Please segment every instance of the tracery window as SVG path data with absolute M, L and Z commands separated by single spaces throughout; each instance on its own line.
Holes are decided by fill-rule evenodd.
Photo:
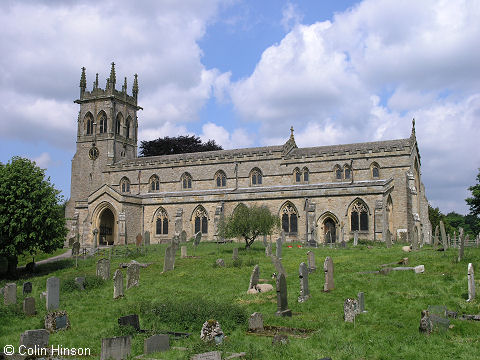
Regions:
M 368 231 L 368 209 L 365 203 L 359 200 L 357 200 L 352 206 L 350 215 L 351 221 L 351 231 Z
M 281 211 L 282 229 L 285 233 L 297 233 L 298 231 L 298 216 L 297 212 L 295 208 L 291 203 L 288 203 L 283 206 Z
M 298 168 L 297 167 L 294 171 L 294 178 L 296 183 L 308 183 L 309 179 L 309 171 L 307 167 L 305 167 L 301 170 Z
M 93 117 L 89 112 L 85 117 L 85 122 L 86 130 L 85 128 L 86 135 L 92 135 L 93 133 Z
M 195 210 L 194 217 L 194 232 L 196 233 L 200 232 L 203 234 L 207 234 L 208 232 L 208 221 L 207 214 L 204 208 L 203 207 L 199 207 Z
M 99 132 L 102 133 L 106 133 L 107 131 L 107 117 L 105 113 L 103 112 L 102 111 L 100 115 L 99 126 Z
M 120 112 L 117 116 L 115 123 L 115 134 L 119 135 L 120 134 L 121 126 L 123 118 L 122 114 Z
M 157 175 L 153 175 L 150 179 L 149 183 L 150 183 L 149 189 L 152 191 L 158 191 L 159 189 L 159 179 Z
M 373 178 L 379 178 L 379 166 L 375 163 L 371 165 L 371 174 Z
M 125 136 L 126 138 L 130 138 L 130 134 L 131 120 L 129 116 L 126 121 Z
M 345 165 L 344 168 L 344 179 L 346 179 L 347 180 L 351 178 L 351 168 L 347 165 Z
M 186 173 L 184 173 L 181 178 L 182 188 L 185 189 L 191 189 L 192 187 L 192 178 L 190 174 Z
M 157 213 L 156 222 L 156 234 L 159 235 L 164 235 L 168 234 L 168 216 L 166 211 L 162 208 L 160 208 Z
M 341 180 L 343 176 L 342 171 L 342 170 L 339 165 L 336 165 L 334 169 L 335 175 L 335 179 L 340 180 Z
M 125 177 L 121 179 L 120 183 L 121 191 L 124 193 L 129 193 L 130 191 L 130 182 L 128 178 Z
M 219 170 L 215 175 L 215 181 L 216 187 L 225 187 L 226 185 L 226 175 L 223 171 Z
M 262 183 L 262 175 L 261 171 L 257 168 L 256 168 L 252 170 L 250 174 L 251 184 L 252 186 L 261 185 Z

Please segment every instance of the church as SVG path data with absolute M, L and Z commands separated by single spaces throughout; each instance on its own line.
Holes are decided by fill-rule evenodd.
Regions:
M 147 236 L 151 243 L 163 243 L 185 230 L 188 238 L 199 232 L 206 241 L 218 241 L 218 225 L 222 217 L 230 215 L 239 204 L 265 206 L 280 217 L 282 230 L 287 242 L 294 241 L 312 245 L 348 241 L 358 231 L 358 238 L 373 241 L 385 241 L 387 235 L 395 241 L 430 242 L 431 232 L 425 188 L 421 180 L 421 163 L 413 119 L 410 137 L 401 139 L 340 145 L 297 148 L 292 127 L 288 139 L 283 145 L 146 157 L 137 157 L 138 128 L 139 124 L 138 113 L 142 109 L 138 104 L 139 82 L 135 73 L 131 95 L 127 94 L 127 78 L 119 91 L 116 87 L 115 66 L 112 62 L 110 75 L 104 89 L 100 88 L 97 74 L 91 91 L 87 90 L 85 68 L 82 68 L 79 99 L 74 102 L 80 106 L 77 122 L 76 152 L 72 160 L 71 177 L 71 195 L 66 211 L 69 236 L 78 238 L 82 246 L 115 245 L 134 243 L 137 235 Z

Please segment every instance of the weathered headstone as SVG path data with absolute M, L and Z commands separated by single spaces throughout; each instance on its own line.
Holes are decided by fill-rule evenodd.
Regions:
M 7 283 L 4 288 L 4 304 L 7 305 L 16 304 L 17 298 L 17 288 L 16 283 Z
M 475 299 L 476 291 L 475 286 L 474 275 L 474 271 L 473 264 L 469 262 L 467 270 L 468 288 L 468 299 L 467 301 L 469 302 Z
M 206 320 L 202 327 L 200 335 L 201 340 L 205 341 L 206 342 L 210 342 L 215 341 L 216 344 L 220 344 L 223 342 L 224 334 L 218 321 L 214 320 L 215 319 Z
M 121 270 L 117 269 L 114 274 L 113 279 L 114 287 L 114 291 L 113 298 L 116 299 L 124 296 L 124 285 L 123 274 Z
M 436 225 L 434 235 L 434 239 L 433 244 L 435 249 L 437 248 L 439 241 L 439 225 Z
M 327 256 L 324 262 L 325 282 L 324 287 L 324 291 L 326 292 L 334 289 L 334 268 L 333 261 L 331 257 Z
M 255 265 L 255 266 L 252 272 L 249 284 L 249 289 L 256 288 L 254 287 L 258 284 L 260 275 L 259 269 L 259 265 Z
M 276 241 L 276 257 L 280 259 L 282 258 L 282 239 L 280 238 L 279 237 Z
M 454 230 L 453 240 L 452 243 L 452 247 L 455 248 L 457 247 L 457 240 L 456 231 Z
M 149 231 L 145 231 L 144 236 L 144 245 L 146 245 L 146 246 L 150 245 L 150 233 Z
M 23 312 L 28 316 L 35 315 L 36 313 L 35 302 L 35 298 L 31 297 L 28 297 L 24 299 L 23 304 Z
M 311 251 L 309 251 L 307 252 L 308 268 L 309 272 L 315 272 L 316 270 L 315 258 L 315 254 Z
M 23 294 L 24 296 L 31 293 L 32 291 L 32 283 L 30 282 L 27 282 L 23 283 Z
M 289 343 L 289 339 L 287 334 L 277 333 L 273 336 L 272 343 L 272 345 L 285 345 Z
M 97 261 L 96 274 L 97 277 L 99 277 L 104 280 L 108 280 L 110 277 L 110 262 L 108 259 L 102 258 Z
M 271 243 L 268 243 L 265 249 L 265 255 L 267 256 L 271 256 L 272 254 L 272 250 Z
M 200 231 L 195 234 L 194 245 L 197 246 L 198 246 L 201 241 L 202 235 L 202 233 Z
M 365 310 L 365 305 L 364 294 L 363 292 L 359 292 L 358 295 L 358 311 L 361 313 L 367 312 Z
M 238 248 L 234 248 L 232 253 L 232 257 L 233 261 L 234 261 L 238 260 L 239 256 L 238 258 Z
M 263 319 L 263 315 L 258 312 L 254 312 L 256 313 L 251 314 L 248 323 L 248 327 L 249 331 L 254 332 L 260 331 L 264 331 Z
M 134 263 L 130 263 L 127 268 L 126 283 L 126 290 L 127 290 L 134 286 L 139 286 L 140 268 L 139 264 Z
M 223 259 L 217 259 L 216 262 L 216 266 L 219 267 L 225 267 L 225 263 Z
M 130 315 L 123 316 L 119 318 L 118 319 L 118 324 L 121 326 L 130 326 L 134 328 L 137 332 L 141 330 L 140 329 L 139 318 L 137 314 L 132 314 Z
M 192 360 L 222 360 L 221 356 L 221 352 L 217 351 L 213 351 L 211 352 L 203 353 L 194 355 L 191 359 Z
M 36 330 L 28 330 L 20 335 L 20 345 L 24 345 L 26 349 L 45 349 L 48 347 L 49 337 L 49 332 L 45 329 L 38 329 Z
M 85 290 L 84 284 L 85 282 L 85 277 L 76 277 L 75 280 L 76 285 L 77 285 L 80 290 Z
M 416 227 L 414 227 L 412 243 L 412 251 L 414 251 L 418 250 L 419 240 L 419 235 Z
M 355 299 L 347 298 L 344 303 L 344 318 L 345 322 L 354 322 L 355 317 L 358 311 L 358 301 Z
M 164 263 L 163 272 L 174 270 L 175 257 L 175 253 L 173 248 L 171 247 L 173 246 L 168 246 L 165 251 Z
M 51 333 L 55 332 L 59 330 L 65 330 L 69 328 L 70 328 L 70 323 L 69 321 L 67 312 L 63 310 L 55 310 L 57 311 L 50 312 L 46 314 L 45 319 L 45 329 L 46 329 Z
M 187 246 L 181 246 L 181 258 L 187 258 Z
M 459 245 L 458 258 L 458 262 L 460 262 L 462 261 L 464 256 L 465 238 L 463 228 L 460 228 L 459 235 Z
M 176 235 L 172 237 L 171 244 L 173 250 L 174 256 L 180 245 L 180 237 L 177 235 Z
M 60 278 L 55 277 L 51 277 L 47 279 L 46 289 L 47 287 L 46 302 L 46 308 L 49 312 L 50 311 L 58 309 L 59 305 Z
M 287 285 L 286 280 L 284 274 L 278 274 L 276 280 L 277 302 L 277 310 L 276 315 L 279 316 L 292 316 L 292 313 L 290 309 L 288 309 L 287 292 Z
M 442 243 L 443 247 L 445 250 L 448 249 L 448 246 L 446 233 L 444 224 L 442 220 L 440 222 L 440 230 L 442 239 Z
M 185 230 L 182 230 L 181 234 L 180 232 L 180 239 L 181 243 L 185 243 L 187 240 L 187 234 Z
M 357 246 L 358 244 L 358 231 L 355 231 L 354 233 L 354 237 L 353 246 Z
M 277 274 L 278 275 L 283 274 L 286 278 L 286 272 L 280 259 L 275 256 L 272 255 L 271 258 L 276 270 Z
M 75 241 L 72 246 L 72 256 L 78 256 L 80 253 L 80 242 L 76 241 Z
M 156 352 L 164 351 L 168 351 L 170 349 L 169 336 L 165 334 L 156 334 L 144 340 L 144 354 L 148 354 Z
M 282 244 L 286 243 L 286 238 L 285 233 L 282 229 L 282 231 L 280 235 L 281 242 Z
M 136 246 L 138 247 L 142 245 L 142 241 L 143 239 L 141 234 L 139 234 L 141 233 L 137 234 L 136 239 Z
M 305 302 L 310 296 L 308 280 L 308 274 L 309 272 L 307 266 L 304 262 L 302 262 L 299 267 L 300 290 L 300 295 L 298 298 L 298 302 Z
M 390 231 L 387 229 L 385 233 L 385 241 L 387 248 L 390 248 L 392 246 L 391 235 Z
M 119 360 L 123 360 L 127 359 L 130 355 L 131 351 L 131 336 L 129 335 L 127 336 L 123 336 L 111 338 L 106 338 L 102 339 L 101 352 L 100 360 L 106 360 L 110 359 Z

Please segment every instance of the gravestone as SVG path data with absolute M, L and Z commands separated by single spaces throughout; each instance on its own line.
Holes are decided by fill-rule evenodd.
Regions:
M 363 292 L 359 292 L 358 295 L 358 305 L 359 309 L 358 309 L 360 313 L 365 313 L 365 305 L 364 294 Z
M 443 247 L 445 250 L 448 249 L 448 246 L 446 233 L 444 224 L 442 220 L 440 222 L 440 230 L 442 239 L 442 243 Z
M 181 258 L 187 258 L 187 246 L 181 246 Z
M 452 247 L 455 248 L 457 247 L 457 240 L 456 231 L 454 230 L 453 240 L 452 243 Z
M 121 326 L 130 326 L 134 328 L 136 332 L 140 331 L 140 329 L 139 318 L 137 314 L 130 314 L 132 315 L 128 315 L 118 318 L 118 324 Z
M 23 283 L 23 294 L 24 296 L 31 293 L 32 291 L 32 283 L 30 282 L 27 282 Z
M 168 246 L 165 251 L 164 263 L 163 272 L 174 270 L 175 257 L 175 253 L 173 248 L 171 247 L 173 246 Z
M 437 248 L 439 241 L 439 225 L 436 225 L 434 235 L 434 244 L 433 244 L 435 249 Z
M 145 339 L 144 342 L 144 354 L 148 354 L 156 352 L 164 351 L 168 351 L 170 349 L 169 336 L 165 334 L 157 334 L 152 336 Z
M 60 278 L 55 277 L 51 277 L 47 279 L 46 290 L 47 288 L 46 295 L 46 308 L 49 312 L 50 311 L 58 309 L 59 305 Z
M 334 289 L 334 268 L 333 261 L 331 257 L 327 256 L 324 262 L 325 282 L 324 287 L 324 291 L 326 292 Z
M 416 227 L 414 227 L 412 243 L 412 251 L 414 251 L 418 250 L 418 245 L 419 239 L 418 232 Z
M 136 263 L 130 263 L 127 268 L 126 283 L 126 290 L 127 290 L 134 286 L 139 286 L 140 266 Z
M 358 244 L 358 231 L 355 231 L 354 234 L 354 239 L 353 246 L 357 246 Z
M 279 237 L 276 241 L 276 257 L 279 259 L 283 258 L 282 257 L 282 239 L 280 238 Z
M 223 259 L 217 259 L 216 262 L 216 266 L 219 267 L 225 267 L 225 263 Z
M 92 232 L 94 236 L 93 247 L 95 249 L 97 248 L 98 240 L 98 231 L 99 233 L 98 229 L 95 228 Z
M 144 236 L 144 245 L 146 245 L 146 246 L 150 245 L 150 233 L 149 231 L 145 231 Z
M 258 312 L 254 312 L 256 313 L 251 314 L 248 323 L 248 327 L 249 331 L 254 332 L 260 331 L 258 332 L 264 331 L 263 319 L 263 315 Z
M 123 274 L 121 270 L 117 269 L 114 274 L 113 278 L 114 286 L 114 291 L 113 298 L 116 299 L 124 296 L 124 285 Z
M 469 302 L 475 299 L 476 291 L 475 286 L 474 275 L 474 271 L 473 264 L 469 262 L 467 270 L 468 288 L 468 299 L 467 301 Z
M 187 241 L 187 234 L 185 230 L 182 230 L 181 234 L 180 232 L 180 239 L 181 243 L 186 243 Z
M 458 258 L 458 262 L 460 262 L 463 260 L 464 254 L 465 238 L 463 228 L 460 228 L 459 237 L 459 245 Z
M 67 312 L 62 310 L 55 310 L 57 311 L 50 312 L 46 314 L 44 323 L 47 330 L 51 333 L 55 332 L 59 330 L 65 330 L 70 328 L 70 323 L 68 317 Z
M 119 360 L 125 360 L 130 356 L 131 352 L 131 336 L 130 335 L 126 336 L 123 336 L 111 338 L 106 338 L 102 339 L 101 352 L 100 360 L 106 360 L 110 359 Z
M 16 304 L 17 298 L 17 288 L 16 283 L 7 283 L 4 288 L 4 304 L 7 305 Z
M 284 274 L 278 274 L 276 280 L 277 302 L 277 309 L 276 316 L 287 316 L 291 317 L 292 313 L 290 309 L 288 309 L 287 292 L 287 285 L 286 280 Z
M 206 321 L 205 322 L 202 326 L 200 337 L 204 342 L 210 342 L 215 341 L 216 344 L 220 344 L 223 342 L 224 334 L 218 321 L 214 320 L 215 319 L 211 319 Z
M 280 233 L 281 244 L 284 244 L 286 241 L 285 233 L 282 229 L 281 235 Z
M 180 243 L 180 239 L 178 235 L 176 235 L 172 237 L 171 244 L 173 250 L 174 256 L 178 248 Z
M 24 299 L 23 304 L 23 312 L 28 316 L 35 315 L 36 313 L 35 302 L 35 298 L 31 297 L 28 297 Z
M 191 359 L 192 360 L 222 360 L 221 356 L 221 352 L 217 351 L 213 351 L 211 352 L 203 353 L 194 355 Z
M 385 233 L 385 241 L 387 248 L 390 248 L 392 246 L 391 235 L 390 231 L 387 229 Z
M 344 321 L 347 322 L 354 322 L 356 314 L 357 314 L 358 310 L 358 301 L 355 299 L 347 298 L 344 303 Z
M 303 262 L 302 262 L 299 267 L 300 290 L 300 295 L 298 298 L 298 302 L 302 303 L 306 301 L 310 296 L 308 281 L 308 270 L 307 265 Z
M 248 289 L 256 288 L 254 287 L 258 284 L 260 275 L 259 269 L 259 265 L 255 265 L 253 270 L 251 276 Z
M 38 329 L 36 330 L 28 330 L 20 335 L 20 345 L 24 345 L 26 349 L 36 349 L 34 348 L 41 349 L 48 348 L 49 336 L 50 333 L 45 329 Z
M 141 234 L 139 234 L 141 233 L 137 234 L 136 239 L 136 246 L 138 247 L 142 245 L 142 241 L 143 239 Z
M 276 333 L 273 337 L 272 341 L 272 345 L 286 345 L 290 342 L 289 341 L 288 335 L 279 333 Z
M 272 248 L 271 243 L 268 243 L 265 249 L 265 255 L 268 257 L 272 255 Z
M 99 277 L 105 281 L 109 279 L 110 275 L 110 262 L 108 259 L 102 258 L 97 261 L 96 272 L 96 276 Z
M 77 285 L 80 290 L 85 290 L 84 284 L 85 282 L 85 277 L 76 277 L 75 280 L 76 285 Z
M 309 272 L 315 272 L 316 270 L 315 258 L 315 254 L 311 251 L 309 251 L 307 252 L 308 268 Z
M 75 241 L 72 246 L 72 256 L 78 256 L 80 253 L 80 242 L 76 241 Z
M 234 248 L 233 250 L 232 257 L 233 261 L 234 261 L 238 260 L 239 256 L 238 258 L 238 248 Z
M 278 258 L 272 255 L 271 258 L 276 270 L 277 274 L 277 276 L 281 274 L 283 274 L 286 278 L 286 272 L 282 264 L 281 259 Z
M 202 235 L 202 233 L 200 231 L 195 234 L 194 245 L 197 246 L 198 246 L 201 241 Z

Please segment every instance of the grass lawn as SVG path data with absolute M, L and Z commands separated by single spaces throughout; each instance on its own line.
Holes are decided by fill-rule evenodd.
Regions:
M 189 359 L 193 354 L 219 349 L 225 358 L 231 352 L 246 352 L 246 359 L 292 359 L 313 360 L 328 356 L 335 360 L 344 359 L 480 359 L 480 322 L 451 319 L 452 328 L 426 335 L 418 331 L 421 311 L 431 305 L 445 305 L 450 310 L 471 314 L 480 314 L 480 296 L 472 303 L 467 303 L 467 263 L 473 262 L 480 280 L 480 248 L 466 248 L 464 261 L 456 262 L 457 250 L 451 249 L 444 253 L 438 252 L 427 246 L 418 251 L 407 254 L 401 251 L 401 244 L 389 249 L 379 244 L 370 249 L 365 245 L 343 249 L 318 248 L 312 250 L 316 255 L 317 271 L 309 275 L 311 298 L 302 304 L 297 301 L 300 289 L 298 274 L 299 263 L 307 261 L 307 248 L 283 248 L 283 264 L 287 273 L 288 301 L 294 317 L 282 318 L 276 316 L 276 291 L 252 295 L 246 294 L 252 269 L 255 264 L 260 265 L 260 277 L 275 286 L 271 276 L 275 269 L 270 259 L 266 257 L 261 241 L 257 241 L 250 250 L 245 251 L 242 244 L 227 244 L 221 245 L 201 243 L 196 251 L 197 258 L 181 259 L 178 251 L 174 271 L 162 274 L 164 253 L 167 245 L 152 245 L 143 256 L 134 250 L 129 257 L 112 257 L 111 276 L 119 264 L 133 258 L 140 262 L 154 262 L 149 267 L 140 270 L 140 286 L 126 291 L 124 298 L 113 300 L 113 281 L 99 282 L 95 277 L 95 263 L 98 257 L 79 261 L 78 270 L 71 259 L 38 266 L 38 275 L 31 278 L 38 314 L 32 317 L 23 316 L 21 308 L 23 298 L 21 286 L 26 279 L 17 280 L 18 301 L 16 306 L 0 306 L 0 349 L 7 344 L 18 346 L 20 334 L 26 330 L 43 328 L 46 302 L 40 301 L 39 294 L 45 290 L 47 277 L 56 276 L 61 279 L 60 309 L 67 311 L 71 324 L 71 329 L 50 334 L 50 345 L 60 345 L 66 348 L 90 348 L 94 358 L 99 358 L 102 338 L 132 333 L 130 329 L 118 328 L 117 317 L 134 313 L 139 314 L 141 327 L 148 333 L 134 334 L 132 342 L 132 356 L 143 354 L 143 341 L 147 336 L 164 331 L 192 332 L 189 338 L 171 341 L 171 346 L 188 348 L 149 355 L 148 358 L 169 359 Z M 262 312 L 265 325 L 310 329 L 314 332 L 307 338 L 290 338 L 289 344 L 272 346 L 272 337 L 246 335 L 249 314 Z M 212 318 L 219 321 L 226 336 L 224 344 L 219 346 L 203 343 L 199 337 L 203 322 Z M 404 257 L 409 257 L 409 266 L 425 264 L 425 274 L 416 274 L 412 271 L 397 271 L 386 274 L 357 274 L 363 271 L 378 270 L 380 264 L 397 261 Z M 355 323 L 344 323 L 343 318 L 343 303 L 346 298 L 355 298 L 360 291 L 364 292 L 367 313 L 357 315 Z M 324 282 L 323 263 L 326 256 L 331 256 L 334 263 L 335 289 L 327 294 L 322 291 Z M 87 289 L 79 292 L 72 283 L 76 276 L 87 276 Z M 233 266 L 232 249 L 238 247 L 242 266 Z M 221 268 L 214 265 L 217 258 L 224 258 L 227 267 Z M 188 243 L 188 255 L 193 255 L 192 243 Z M 480 292 L 480 282 L 476 280 L 478 292 Z
M 35 256 L 29 255 L 23 255 L 18 258 L 18 266 L 23 266 L 30 262 L 34 259 L 35 261 L 36 262 L 49 258 L 65 253 L 69 249 L 62 248 L 58 249 L 51 253 L 38 252 Z

